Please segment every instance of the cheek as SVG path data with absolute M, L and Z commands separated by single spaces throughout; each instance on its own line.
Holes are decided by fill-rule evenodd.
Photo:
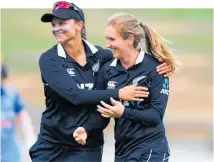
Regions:
M 123 47 L 119 41 L 115 41 L 114 43 L 114 47 L 118 49 L 123 48 Z
M 112 47 L 117 48 L 118 46 L 118 45 L 117 41 L 111 41 L 111 43 L 110 43 Z
M 56 31 L 57 31 L 61 30 L 61 26 L 58 26 L 50 28 L 52 29 L 52 34 L 55 35 Z
M 74 26 L 73 26 L 70 24 L 66 24 L 64 25 L 53 27 L 52 28 L 52 33 L 55 34 L 55 32 L 59 31 L 60 30 L 67 32 L 69 32 L 73 30 L 74 30 Z
M 52 27 L 52 32 L 56 32 L 57 31 L 62 30 L 62 26 L 54 26 L 56 27 Z
M 65 24 L 67 25 L 63 25 L 63 30 L 68 31 L 74 30 L 75 28 L 76 27 L 70 24 Z

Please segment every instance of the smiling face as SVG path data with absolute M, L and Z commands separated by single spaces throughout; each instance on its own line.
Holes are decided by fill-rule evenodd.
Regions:
M 132 41 L 131 43 L 129 39 L 123 39 L 117 31 L 112 25 L 110 25 L 106 27 L 105 35 L 106 39 L 106 47 L 111 49 L 114 57 L 119 59 L 123 57 L 123 54 L 129 51 L 131 46 L 132 46 Z
M 81 22 L 79 22 L 73 19 L 66 20 L 56 19 L 58 18 L 53 18 L 51 23 L 52 25 L 52 32 L 55 37 L 57 42 L 60 43 L 64 43 L 72 39 L 76 39 L 74 38 L 77 37 L 78 33 L 80 33 L 82 27 Z
M 144 36 L 144 30 L 141 26 L 138 20 L 138 19 L 131 15 L 126 13 L 119 13 L 112 15 L 108 20 L 107 26 L 105 32 L 106 40 L 107 38 L 106 46 L 111 49 L 115 58 L 124 58 L 124 56 L 129 54 L 130 53 L 134 53 L 132 52 L 139 48 L 139 46 L 138 48 L 139 43 Z

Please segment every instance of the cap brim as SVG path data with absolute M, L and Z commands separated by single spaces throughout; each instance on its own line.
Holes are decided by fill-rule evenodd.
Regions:
M 54 16 L 50 13 L 48 13 L 44 14 L 41 18 L 41 21 L 44 22 L 51 22 L 53 17 Z
M 52 22 L 53 17 L 64 20 L 73 19 L 79 20 L 80 19 L 75 11 L 64 9 L 57 9 L 55 12 L 51 13 L 47 13 L 42 16 L 41 19 L 42 22 Z
M 41 21 L 44 22 L 52 22 L 53 17 L 64 20 L 71 19 L 71 17 L 67 18 L 69 17 L 65 17 L 53 14 L 49 13 L 44 14 L 41 18 Z

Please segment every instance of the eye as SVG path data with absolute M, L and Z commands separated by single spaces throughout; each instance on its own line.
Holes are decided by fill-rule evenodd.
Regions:
M 52 23 L 51 22 L 52 27 L 55 27 L 56 25 Z
M 107 37 L 106 39 L 110 41 L 115 41 L 115 39 L 111 37 Z
M 60 21 L 59 25 L 66 25 L 68 23 L 65 21 Z

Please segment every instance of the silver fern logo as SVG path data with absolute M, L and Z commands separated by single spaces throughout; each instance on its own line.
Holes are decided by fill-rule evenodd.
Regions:
M 141 77 L 137 77 L 133 79 L 133 84 L 137 83 L 141 80 L 147 77 L 145 76 L 139 76 Z
M 99 61 L 95 63 L 92 67 L 93 72 L 98 72 L 100 67 L 100 60 L 97 60 Z

